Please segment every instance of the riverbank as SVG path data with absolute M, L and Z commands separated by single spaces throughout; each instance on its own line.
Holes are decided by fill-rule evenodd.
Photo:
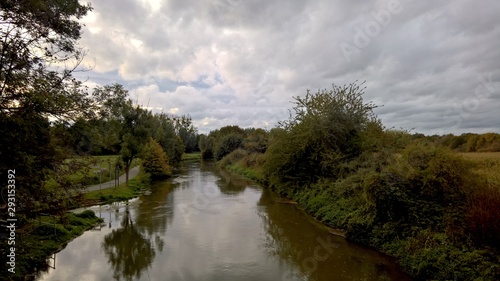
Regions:
M 87 230 L 91 229 L 103 221 L 95 216 L 94 212 L 88 210 L 78 214 L 68 213 L 61 216 L 40 216 L 35 219 L 26 219 L 22 217 L 18 217 L 16 233 L 15 248 L 15 266 L 14 273 L 11 272 L 2 274 L 9 280 L 34 280 L 36 271 L 45 269 L 49 266 L 47 263 L 51 255 L 63 249 L 69 242 L 82 234 Z M 6 247 L 2 247 L 2 251 L 1 255 L 6 265 Z
M 18 221 L 16 225 L 16 239 L 15 243 L 16 253 L 15 271 L 12 275 L 7 275 L 8 280 L 32 280 L 35 276 L 36 272 L 47 268 L 50 264 L 50 257 L 65 247 L 71 241 L 102 222 L 102 219 L 96 217 L 93 211 L 85 211 L 79 214 L 70 213 L 60 214 L 40 214 L 35 218 L 31 219 L 27 219 L 22 215 L 17 216 Z M 148 175 L 141 170 L 133 174 L 127 187 L 124 182 L 115 188 L 108 184 L 102 182 L 103 189 L 91 190 L 82 194 L 82 198 L 75 201 L 74 208 L 89 206 L 127 200 L 132 199 L 140 195 L 141 191 L 148 187 L 150 183 Z M 7 256 L 6 248 L 2 247 L 2 261 Z
M 408 173 L 401 162 L 406 160 L 404 154 L 390 166 L 391 176 L 399 178 L 399 185 L 393 185 L 387 174 L 370 169 L 362 169 L 344 179 L 335 180 L 325 179 L 298 190 L 277 186 L 272 187 L 282 195 L 294 201 L 309 214 L 327 226 L 342 229 L 349 240 L 374 248 L 397 259 L 402 268 L 417 280 L 497 280 L 500 275 L 500 256 L 497 248 L 490 246 L 495 244 L 480 244 L 472 242 L 473 237 L 466 225 L 459 228 L 460 223 L 467 223 L 475 213 L 469 204 L 482 194 L 481 182 L 474 173 L 469 176 L 476 184 L 469 182 L 464 187 L 456 178 L 468 177 L 468 164 L 448 153 L 437 150 L 426 152 L 413 147 L 412 154 L 421 154 L 422 159 L 431 159 L 431 165 L 437 168 L 434 172 L 440 175 L 433 178 L 444 177 L 446 173 L 464 168 L 463 173 L 446 179 L 452 182 L 454 189 L 447 189 L 440 193 L 435 193 L 423 201 L 422 195 L 411 195 L 406 193 L 425 184 L 418 181 L 418 175 Z M 264 184 L 269 184 L 261 165 L 254 160 L 260 157 L 244 151 L 236 151 L 219 161 L 220 167 L 247 177 Z M 475 217 L 478 229 L 493 224 L 498 218 L 493 217 L 487 222 Z M 492 212 L 488 207 L 488 198 L 479 197 L 485 205 L 483 209 L 487 214 Z M 461 187 L 465 190 L 471 185 L 476 187 L 476 192 L 462 193 Z M 437 192 L 443 187 L 442 183 L 430 187 Z M 446 208 L 440 207 L 443 201 L 449 204 Z M 483 241 L 489 241 L 485 233 Z M 402 189 L 405 185 L 409 187 L 406 191 Z M 489 192 L 488 197 L 496 193 Z
M 133 178 L 129 179 L 129 183 L 127 187 L 124 182 L 117 187 L 110 187 L 98 190 L 90 191 L 84 194 L 83 201 L 80 207 L 85 206 L 103 204 L 108 204 L 113 202 L 130 200 L 140 195 L 143 190 L 148 188 L 150 184 L 150 179 L 148 174 L 141 169 L 137 173 Z
M 41 215 L 34 219 L 25 219 L 21 217 L 18 225 L 17 234 L 20 238 L 16 245 L 17 252 L 16 273 L 10 276 L 11 280 L 24 280 L 24 276 L 30 276 L 34 277 L 34 272 L 48 267 L 47 262 L 50 262 L 50 256 L 64 248 L 70 241 L 81 235 L 87 230 L 91 229 L 98 224 L 102 222 L 102 219 L 96 217 L 93 211 L 86 211 L 81 214 L 66 213 L 61 217 L 57 216 Z M 144 191 L 148 189 L 151 183 L 150 176 L 137 166 L 131 172 L 128 186 L 125 185 L 124 174 L 120 178 L 120 185 L 115 188 L 114 181 L 104 182 L 101 184 L 90 186 L 83 192 L 82 197 L 73 207 L 77 208 L 129 200 L 137 197 Z M 200 153 L 195 153 L 191 154 L 187 154 L 182 158 L 187 161 L 200 159 Z M 5 258 L 6 254 L 2 253 L 2 257 Z
M 39 276 L 39 281 L 67 280 L 69 276 L 76 280 L 180 280 L 183 276 L 190 280 L 231 280 L 235 281 L 258 280 L 331 280 L 332 276 L 345 280 L 408 280 L 391 259 L 374 251 L 354 244 L 331 234 L 294 205 L 277 202 L 274 192 L 267 188 L 261 188 L 245 178 L 214 167 L 213 162 L 200 162 L 190 161 L 185 163 L 173 179 L 154 183 L 150 194 L 130 203 L 91 208 L 99 216 L 105 219 L 105 225 L 98 231 L 92 231 L 74 240 L 62 251 L 57 254 L 56 269 L 50 269 Z M 326 243 L 324 248 L 319 246 L 318 241 Z M 182 267 L 182 277 L 178 274 Z

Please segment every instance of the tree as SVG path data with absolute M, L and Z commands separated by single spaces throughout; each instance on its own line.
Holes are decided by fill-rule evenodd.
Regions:
M 213 158 L 213 145 L 214 139 L 213 137 L 209 135 L 209 136 L 203 134 L 199 136 L 198 145 L 201 152 L 201 155 L 203 159 L 209 159 Z
M 176 134 L 180 137 L 183 143 L 185 148 L 185 152 L 190 153 L 188 152 L 193 152 L 198 150 L 197 133 L 196 129 L 192 123 L 192 118 L 188 115 L 183 115 L 179 117 L 175 116 L 171 116 L 170 118 L 173 122 L 175 127 Z
M 86 92 L 81 90 L 81 83 L 72 77 L 72 73 L 83 57 L 84 53 L 76 44 L 81 35 L 81 26 L 77 20 L 84 16 L 92 8 L 88 5 L 82 5 L 76 0 L 49 0 L 45 1 L 29 0 L 4 0 L 0 4 L 0 111 L 7 115 L 23 111 L 50 115 L 58 117 L 73 117 L 87 111 L 90 101 L 86 96 Z M 73 59 L 73 66 L 66 65 Z
M 103 124 L 100 128 L 104 139 L 109 140 L 109 142 L 101 142 L 100 145 L 105 146 L 115 153 L 120 155 L 125 166 L 126 184 L 128 186 L 129 171 L 133 161 L 139 154 L 151 135 L 151 126 L 152 114 L 148 111 L 132 104 L 132 101 L 128 97 L 128 92 L 121 84 L 114 84 L 95 88 L 93 95 L 101 105 L 98 115 L 99 120 Z
M 242 135 L 235 133 L 230 133 L 228 134 L 223 136 L 218 143 L 216 147 L 214 152 L 214 156 L 216 160 L 221 160 L 222 158 L 238 148 L 240 148 L 242 144 L 243 140 L 243 139 Z
M 119 153 L 125 165 L 126 183 L 128 187 L 129 173 L 133 160 L 138 157 L 144 144 L 147 142 L 149 136 L 147 128 L 145 123 L 148 112 L 138 106 L 133 106 L 130 100 L 123 108 L 122 115 L 123 119 L 120 124 L 121 126 L 119 131 L 120 149 Z
M 169 165 L 168 157 L 167 155 L 159 143 L 152 138 L 151 137 L 148 143 L 144 150 L 142 157 L 142 165 L 145 171 L 150 174 L 153 179 L 159 179 L 167 177 L 172 175 L 171 167 Z
M 244 146 L 245 150 L 252 152 L 264 153 L 267 149 L 269 138 L 268 134 L 265 130 L 258 128 L 260 129 L 254 129 L 247 133 L 247 136 L 244 141 Z
M 0 154 L 0 177 L 5 178 L 8 169 L 16 169 L 16 178 L 18 185 L 24 186 L 17 194 L 16 198 L 24 213 L 34 213 L 46 200 L 49 192 L 43 187 L 48 170 L 53 169 L 62 163 L 61 158 L 57 156 L 54 144 L 50 142 L 49 116 L 61 119 L 71 119 L 92 113 L 93 100 L 87 96 L 86 89 L 71 76 L 85 53 L 75 45 L 81 34 L 79 20 L 92 8 L 87 5 L 82 5 L 76 0 L 49 0 L 45 1 L 31 0 L 5 0 L 0 2 Z M 69 66 L 71 59 L 75 64 Z
M 362 148 L 360 135 L 368 126 L 376 121 L 372 111 L 375 106 L 370 103 L 364 103 L 362 98 L 363 90 L 358 84 L 354 83 L 349 85 L 339 86 L 334 85 L 332 90 L 322 90 L 312 95 L 308 90 L 304 98 L 295 97 L 295 105 L 289 119 L 280 123 L 281 130 L 273 132 L 272 142 L 267 151 L 267 159 L 264 169 L 272 185 L 287 185 L 295 188 L 315 182 L 319 177 L 338 177 L 341 164 L 353 159 L 361 153 Z
M 175 166 L 179 164 L 182 160 L 182 156 L 185 150 L 184 143 L 180 137 L 176 134 L 174 122 L 171 116 L 162 113 L 160 114 L 155 114 L 152 123 L 152 137 L 161 145 L 163 149 L 166 153 L 168 157 L 170 164 Z

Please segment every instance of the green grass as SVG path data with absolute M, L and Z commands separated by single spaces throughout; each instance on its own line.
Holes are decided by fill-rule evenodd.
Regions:
M 229 171 L 230 171 L 241 175 L 256 181 L 259 182 L 265 182 L 265 178 L 263 174 L 262 169 L 258 168 L 252 168 L 243 166 L 240 162 L 235 164 L 223 167 Z
M 65 162 L 73 161 L 71 160 L 76 159 L 83 159 L 88 163 L 87 167 L 88 171 L 86 172 L 82 170 L 73 174 L 68 177 L 71 183 L 75 185 L 79 184 L 84 185 L 88 185 L 99 184 L 99 182 L 105 182 L 111 180 L 115 178 L 115 170 L 114 166 L 119 156 L 117 155 L 108 155 L 106 156 L 94 156 L 78 158 L 74 158 L 66 159 Z M 58 187 L 59 185 L 51 175 L 45 184 L 48 189 L 53 189 Z M 132 163 L 132 167 L 137 166 L 141 160 L 135 158 Z M 120 171 L 120 176 L 126 172 L 123 166 Z M 95 171 L 102 170 L 100 169 L 104 169 L 101 175 L 95 173 Z M 110 166 L 111 168 L 111 174 L 110 171 Z
M 28 220 L 22 218 L 22 227 L 16 230 L 19 238 L 16 241 L 16 263 L 15 274 L 11 275 L 12 280 L 23 280 L 37 268 L 39 269 L 46 268 L 47 257 L 61 249 L 70 241 L 102 221 L 103 220 L 97 217 L 93 211 L 88 210 L 79 214 L 67 213 L 61 217 L 55 216 L 41 216 L 37 218 Z M 6 254 L 6 246 L 1 249 L 3 260 Z
M 147 174 L 142 170 L 141 170 L 137 176 L 129 180 L 129 184 L 128 188 L 123 182 L 119 187 L 115 188 L 110 188 L 99 190 L 89 192 L 84 195 L 85 200 L 92 202 L 107 202 L 122 201 L 126 200 L 131 199 L 138 196 L 140 190 L 147 187 L 149 183 L 149 178 Z
M 197 160 L 201 159 L 201 153 L 199 152 L 194 152 L 192 153 L 187 153 L 183 154 L 182 159 L 183 160 Z

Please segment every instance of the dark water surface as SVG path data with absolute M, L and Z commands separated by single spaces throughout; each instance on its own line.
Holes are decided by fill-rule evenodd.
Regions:
M 40 274 L 37 280 L 179 280 L 209 280 L 213 281 L 266 280 L 409 280 L 390 259 L 372 250 L 348 242 L 342 238 L 331 234 L 294 205 L 276 202 L 275 197 L 270 191 L 243 178 L 214 168 L 211 163 L 187 162 L 181 173 L 166 181 L 153 185 L 150 193 L 130 202 L 91 208 L 106 221 L 100 227 L 85 233 L 68 244 L 66 248 L 57 254 L 55 262 L 51 261 L 55 268 Z

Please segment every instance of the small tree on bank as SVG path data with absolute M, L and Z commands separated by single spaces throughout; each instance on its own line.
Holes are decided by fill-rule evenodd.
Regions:
M 169 164 L 168 157 L 166 153 L 158 142 L 151 138 L 146 146 L 142 155 L 142 164 L 144 171 L 150 174 L 153 179 L 159 179 L 171 176 L 172 172 L 171 168 Z

